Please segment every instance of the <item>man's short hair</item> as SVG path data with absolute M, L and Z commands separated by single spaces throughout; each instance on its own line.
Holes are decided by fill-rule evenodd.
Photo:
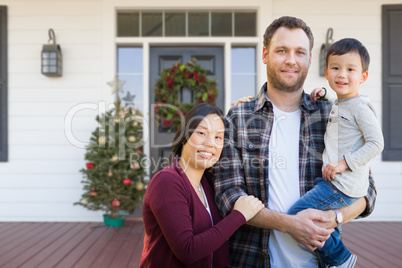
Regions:
M 294 17 L 287 16 L 283 16 L 273 21 L 267 28 L 264 35 L 263 39 L 263 44 L 266 49 L 269 49 L 269 46 L 272 38 L 277 29 L 281 27 L 285 27 L 289 29 L 302 29 L 306 34 L 309 40 L 310 46 L 310 51 L 311 53 L 314 43 L 314 38 L 310 28 L 307 25 L 304 21 L 298 18 Z
M 359 55 L 361 59 L 362 66 L 363 72 L 364 72 L 368 71 L 370 60 L 370 58 L 369 53 L 365 47 L 361 42 L 356 39 L 352 38 L 344 38 L 332 44 L 327 53 L 326 58 L 326 65 L 328 68 L 328 62 L 329 56 L 334 55 L 343 55 L 350 52 L 357 52 Z

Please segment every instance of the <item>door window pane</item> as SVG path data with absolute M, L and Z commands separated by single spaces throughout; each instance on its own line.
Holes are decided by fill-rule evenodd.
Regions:
M 188 13 L 188 35 L 191 36 L 209 36 L 209 13 L 205 12 L 206 13 Z
M 185 18 L 185 13 L 165 13 L 165 36 L 184 36 L 186 35 L 185 30 L 186 23 Z
M 211 13 L 211 24 L 212 22 L 211 35 L 214 36 L 232 36 L 232 13 Z
M 138 12 L 136 13 L 118 13 L 117 18 L 118 22 L 117 23 L 117 36 L 120 37 L 138 37 L 139 35 L 139 14 Z
M 254 96 L 256 91 L 256 62 L 255 47 L 235 47 L 231 49 L 231 73 L 232 71 L 231 80 L 232 87 L 231 92 L 231 102 L 235 102 L 240 98 L 246 96 Z
M 119 80 L 125 81 L 125 84 L 123 86 L 124 93 L 119 93 L 122 100 L 122 105 L 124 106 L 127 104 L 134 107 L 142 112 L 143 112 L 143 49 L 139 47 L 117 47 L 117 71 Z M 135 95 L 135 98 L 131 101 L 134 103 L 129 103 L 122 98 L 126 98 L 128 91 L 132 96 Z
M 162 13 L 160 12 L 158 13 L 142 13 L 142 36 L 162 36 Z
M 256 36 L 256 14 L 254 13 L 235 13 L 235 36 Z

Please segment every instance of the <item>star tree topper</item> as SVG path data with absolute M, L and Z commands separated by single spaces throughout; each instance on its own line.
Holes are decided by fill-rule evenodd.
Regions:
M 112 88 L 112 94 L 116 94 L 116 99 L 118 98 L 118 94 L 119 92 L 124 93 L 123 86 L 126 82 L 126 81 L 119 80 L 117 75 L 115 75 L 114 80 L 106 83 Z

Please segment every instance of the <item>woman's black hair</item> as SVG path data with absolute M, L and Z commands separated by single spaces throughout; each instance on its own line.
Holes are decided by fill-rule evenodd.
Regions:
M 186 115 L 182 121 L 174 137 L 172 147 L 172 151 L 169 157 L 169 163 L 173 162 L 174 157 L 178 156 L 179 157 L 181 156 L 182 148 L 187 142 L 189 138 L 198 126 L 203 119 L 210 114 L 215 114 L 219 116 L 223 121 L 223 114 L 221 110 L 217 107 L 206 103 L 200 103 L 193 107 Z

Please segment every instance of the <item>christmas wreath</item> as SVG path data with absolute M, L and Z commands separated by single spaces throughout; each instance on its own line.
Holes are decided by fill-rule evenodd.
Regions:
M 196 59 L 193 58 L 191 61 L 185 64 L 176 63 L 170 68 L 162 69 L 160 73 L 160 79 L 156 82 L 154 91 L 155 101 L 154 111 L 157 124 L 170 131 L 175 131 L 179 126 L 182 118 L 194 105 L 201 103 L 208 103 L 214 106 L 218 91 L 216 87 L 216 80 L 213 80 L 206 77 L 207 71 L 196 63 Z M 184 103 L 179 100 L 179 95 L 184 88 L 191 90 L 192 102 L 190 103 Z

